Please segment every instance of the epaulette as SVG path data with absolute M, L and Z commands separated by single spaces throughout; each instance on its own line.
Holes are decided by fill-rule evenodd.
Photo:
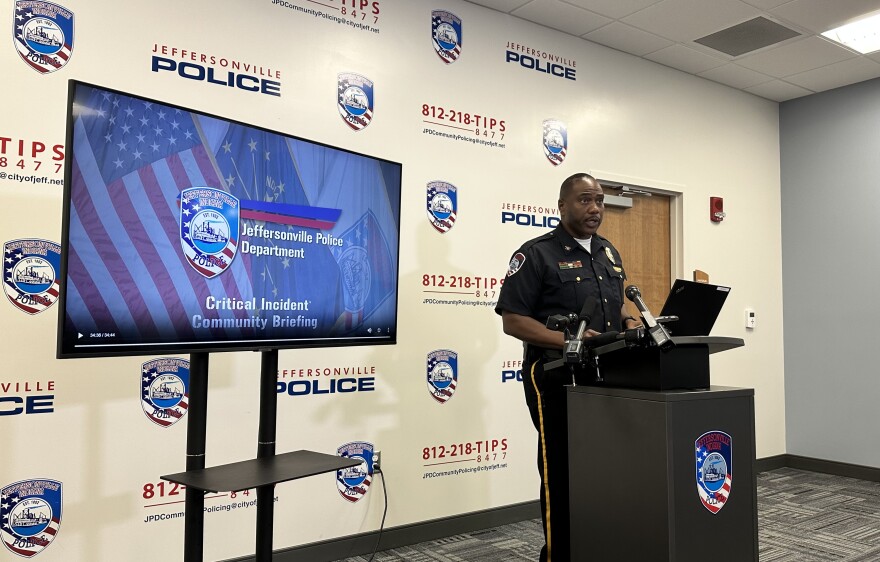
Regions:
M 524 243 L 521 248 L 522 251 L 526 251 L 536 244 L 544 241 L 551 240 L 555 238 L 555 230 L 546 233 L 540 236 L 530 240 Z

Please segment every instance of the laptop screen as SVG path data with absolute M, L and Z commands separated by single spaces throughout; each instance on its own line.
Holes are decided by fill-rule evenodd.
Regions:
M 664 324 L 672 336 L 708 336 L 730 291 L 728 287 L 677 279 L 674 283 L 659 316 L 677 316 L 679 320 Z

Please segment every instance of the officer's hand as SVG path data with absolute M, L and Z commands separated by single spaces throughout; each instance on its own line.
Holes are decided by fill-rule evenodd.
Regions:
M 584 339 L 595 336 L 600 335 L 600 333 L 596 331 L 591 329 L 587 329 L 584 334 L 583 339 Z

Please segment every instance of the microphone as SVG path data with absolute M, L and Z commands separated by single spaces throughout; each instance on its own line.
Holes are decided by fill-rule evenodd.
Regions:
M 670 350 L 674 347 L 674 343 L 663 325 L 658 323 L 651 313 L 641 297 L 640 290 L 635 285 L 631 285 L 625 288 L 625 296 L 634 303 L 641 315 L 644 323 L 655 344 L 659 347 L 661 351 L 666 352 Z
M 591 299 L 587 299 L 584 304 L 578 317 L 580 321 L 576 334 L 573 339 L 567 341 L 565 347 L 563 354 L 567 363 L 580 363 L 583 346 L 583 336 L 591 319 L 589 312 L 595 307 L 596 303 Z
M 584 346 L 590 349 L 612 343 L 624 337 L 623 332 L 611 331 L 587 338 L 584 341 Z
M 565 315 L 561 314 L 553 315 L 548 317 L 545 326 L 549 329 L 555 331 L 564 331 L 569 325 L 577 322 L 579 318 L 577 314 L 570 313 Z

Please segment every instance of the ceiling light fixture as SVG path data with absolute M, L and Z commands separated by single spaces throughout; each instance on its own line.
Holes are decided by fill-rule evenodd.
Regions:
M 822 33 L 823 36 L 834 41 L 857 51 L 863 54 L 867 54 L 880 50 L 880 12 L 869 17 L 852 22 L 831 30 Z

